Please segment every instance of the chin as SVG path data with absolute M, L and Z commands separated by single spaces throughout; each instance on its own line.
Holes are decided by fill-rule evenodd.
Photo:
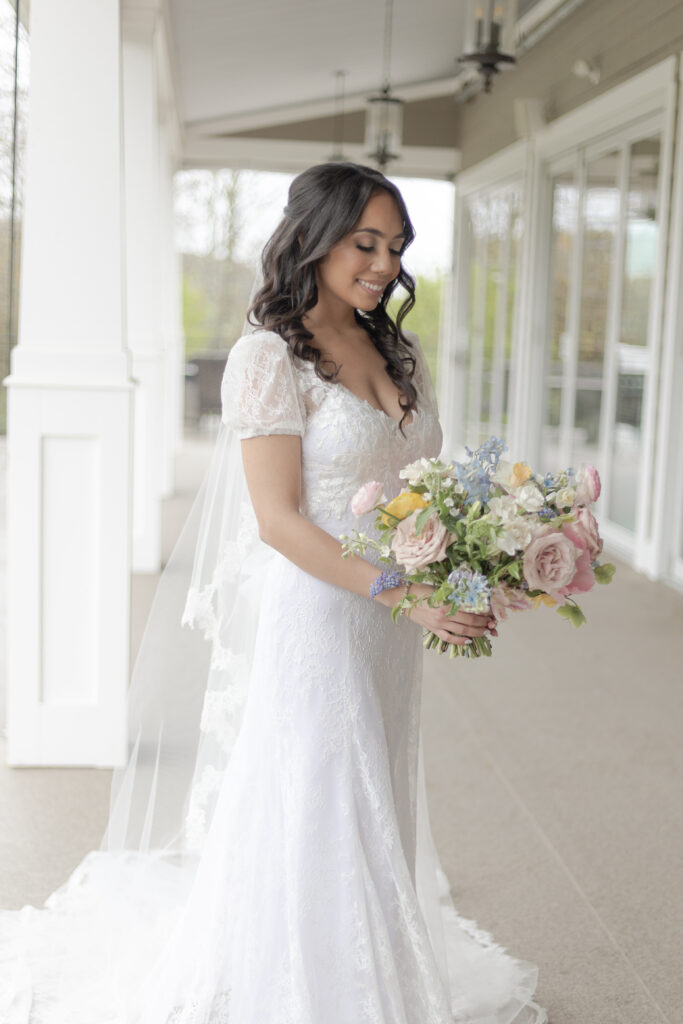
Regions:
M 378 295 L 376 298 L 368 295 L 362 303 L 355 303 L 357 309 L 366 311 L 370 311 L 376 308 L 379 304 L 382 295 Z

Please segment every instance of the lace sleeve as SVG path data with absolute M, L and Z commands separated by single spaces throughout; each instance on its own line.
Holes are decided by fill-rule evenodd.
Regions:
M 286 342 L 273 332 L 259 331 L 241 337 L 230 351 L 221 386 L 222 414 L 223 421 L 233 428 L 240 439 L 269 434 L 304 434 L 305 415 L 290 350 Z
M 418 406 L 422 403 L 430 410 L 437 419 L 439 418 L 437 398 L 429 369 L 417 334 L 411 331 L 403 331 L 412 344 L 412 350 L 416 360 L 416 365 L 413 379 L 418 395 Z

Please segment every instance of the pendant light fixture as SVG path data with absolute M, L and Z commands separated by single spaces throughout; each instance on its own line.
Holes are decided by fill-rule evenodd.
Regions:
M 380 93 L 369 97 L 366 117 L 365 146 L 369 157 L 383 170 L 390 161 L 399 158 L 402 141 L 403 101 L 391 95 L 390 76 L 392 31 L 393 0 L 386 0 L 384 41 L 383 46 L 383 83 Z
M 512 68 L 516 63 L 514 56 L 501 52 L 500 48 L 504 21 L 503 3 L 488 0 L 488 12 L 484 14 L 484 6 L 482 2 L 476 7 L 474 15 L 474 32 L 473 51 L 462 55 L 458 60 L 462 63 L 474 64 L 484 81 L 484 91 L 490 94 L 493 76 L 501 71 Z

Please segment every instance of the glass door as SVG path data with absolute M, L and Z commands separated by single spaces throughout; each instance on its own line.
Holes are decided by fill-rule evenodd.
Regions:
M 631 531 L 635 531 L 638 496 L 639 469 L 643 452 L 643 400 L 650 370 L 651 309 L 659 243 L 658 190 L 660 155 L 660 138 L 654 136 L 631 144 L 627 152 L 624 237 L 620 313 L 614 371 L 615 379 L 614 423 L 611 435 L 611 473 L 607 510 L 610 520 Z
M 522 231 L 522 189 L 520 183 L 470 195 L 466 201 L 467 228 L 469 240 L 468 267 L 469 271 L 466 362 L 467 382 L 466 440 L 468 445 L 475 447 L 493 433 L 507 438 L 510 426 L 511 380 L 515 346 L 514 334 Z
M 652 299 L 659 249 L 659 191 L 660 135 L 653 132 L 578 151 L 570 164 L 554 168 L 550 178 L 551 226 L 544 386 L 539 469 L 550 470 L 589 462 L 598 466 L 603 480 L 602 513 L 627 547 L 633 540 L 643 499 L 644 411 L 651 374 L 652 341 L 658 326 L 653 319 Z

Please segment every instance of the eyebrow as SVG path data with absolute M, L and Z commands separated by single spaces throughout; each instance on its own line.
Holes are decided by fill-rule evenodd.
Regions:
M 369 233 L 377 236 L 381 238 L 386 238 L 385 234 L 377 229 L 373 228 L 361 228 L 356 230 L 352 233 Z M 402 232 L 394 236 L 393 240 L 401 238 L 405 238 L 405 234 Z

